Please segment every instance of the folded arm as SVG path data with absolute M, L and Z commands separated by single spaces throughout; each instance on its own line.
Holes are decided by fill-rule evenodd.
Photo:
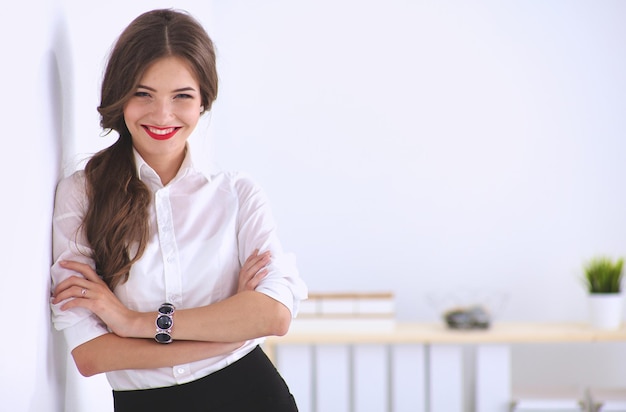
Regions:
M 151 369 L 163 367 L 170 367 L 181 364 L 197 361 L 211 357 L 229 353 L 241 346 L 243 343 L 224 343 L 180 341 L 165 345 L 158 343 L 152 339 L 122 338 L 112 333 L 108 333 L 91 340 L 80 345 L 71 352 L 80 373 L 85 376 L 91 376 L 99 373 L 127 369 Z
M 270 257 L 268 253 L 259 254 L 256 250 L 245 263 L 240 272 L 238 293 L 223 301 L 210 305 L 193 309 L 179 310 L 174 313 L 174 326 L 172 330 L 173 343 L 164 345 L 154 341 L 156 312 L 136 312 L 125 307 L 88 264 L 73 261 L 61 262 L 62 267 L 81 273 L 83 277 L 73 276 L 60 283 L 55 289 L 53 303 L 67 302 L 62 306 L 63 310 L 82 307 L 88 309 L 101 318 L 114 333 L 105 334 L 80 345 L 71 352 L 81 374 L 88 376 L 109 371 L 127 369 L 145 369 L 171 366 L 196 361 L 231 352 L 247 340 L 270 335 L 282 335 L 287 332 L 292 314 L 286 306 L 268 296 L 253 290 L 268 272 L 265 267 Z
M 245 263 L 240 272 L 238 293 L 222 301 L 206 306 L 191 309 L 177 310 L 174 314 L 174 325 L 171 336 L 176 340 L 193 340 L 213 342 L 233 342 L 273 335 L 284 335 L 288 330 L 292 316 L 290 310 L 281 303 L 262 293 L 253 290 L 267 273 L 266 266 L 270 259 L 269 253 L 258 254 L 256 250 Z M 98 276 L 90 265 L 73 261 L 60 262 L 62 267 L 72 270 L 83 275 L 70 277 L 59 284 L 54 290 L 53 305 L 68 300 L 62 307 L 62 311 L 82 307 L 96 314 L 117 336 L 135 338 L 153 338 L 155 333 L 156 307 L 154 312 L 139 312 L 128 309 Z

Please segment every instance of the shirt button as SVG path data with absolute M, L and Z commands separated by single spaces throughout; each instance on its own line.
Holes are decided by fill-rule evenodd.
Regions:
M 178 374 L 183 374 L 185 371 L 185 369 L 183 368 L 178 368 L 177 370 Z
M 170 256 L 167 258 L 167 262 L 169 263 L 173 263 L 175 259 L 174 256 Z

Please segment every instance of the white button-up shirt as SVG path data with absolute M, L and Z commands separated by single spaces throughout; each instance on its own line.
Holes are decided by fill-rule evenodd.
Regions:
M 239 269 L 256 248 L 263 252 L 270 249 L 272 255 L 269 272 L 256 289 L 285 305 L 295 317 L 299 302 L 307 297 L 307 288 L 298 273 L 293 255 L 284 252 L 277 236 L 276 226 L 266 197 L 261 189 L 248 177 L 240 173 L 221 173 L 209 178 L 194 168 L 188 153 L 176 177 L 164 187 L 158 175 L 135 151 L 135 159 L 139 178 L 153 191 L 153 201 L 150 207 L 150 238 L 144 254 L 131 268 L 129 280 L 117 286 L 114 293 L 129 309 L 144 312 L 156 311 L 163 302 L 169 302 L 181 309 L 208 305 L 225 299 L 236 293 Z M 90 249 L 80 228 L 86 210 L 85 177 L 81 170 L 60 181 L 57 190 L 53 224 L 53 253 L 54 263 L 51 269 L 53 285 L 76 273 L 60 268 L 59 260 L 75 260 L 95 265 L 89 257 Z M 167 386 L 189 382 L 219 370 L 249 353 L 262 339 L 249 341 L 233 353 L 187 364 L 153 370 L 121 370 L 107 373 L 107 378 L 115 391 Z M 54 327 L 63 331 L 70 349 L 108 332 L 106 325 L 90 311 L 80 308 L 62 311 L 58 303 L 52 306 Z

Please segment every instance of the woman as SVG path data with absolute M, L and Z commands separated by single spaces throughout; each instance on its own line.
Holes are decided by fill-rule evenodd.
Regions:
M 56 328 L 63 331 L 78 369 L 85 377 L 104 372 L 112 386 L 116 411 L 138 411 L 168 408 L 177 411 L 293 411 L 298 409 L 285 383 L 258 346 L 264 336 L 285 334 L 301 300 L 306 298 L 307 291 L 290 256 L 282 251 L 266 197 L 253 181 L 239 173 L 220 173 L 209 178 L 193 168 L 187 142 L 201 115 L 210 109 L 218 91 L 214 47 L 203 27 L 187 13 L 170 10 L 155 10 L 140 15 L 123 32 L 112 50 L 103 78 L 100 111 L 102 129 L 119 133 L 117 142 L 93 156 L 83 170 L 65 178 L 58 184 L 53 222 L 53 318 Z

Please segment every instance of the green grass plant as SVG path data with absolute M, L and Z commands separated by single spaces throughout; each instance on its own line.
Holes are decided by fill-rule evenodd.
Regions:
M 621 293 L 621 288 L 623 261 L 623 257 L 615 261 L 607 257 L 601 256 L 590 259 L 584 266 L 585 280 L 588 292 L 592 294 L 609 293 Z

